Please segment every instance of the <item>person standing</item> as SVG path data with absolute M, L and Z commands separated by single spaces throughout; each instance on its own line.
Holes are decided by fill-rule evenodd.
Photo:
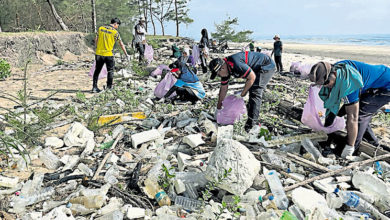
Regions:
M 263 93 L 268 83 L 274 74 L 275 72 L 275 64 L 271 57 L 264 54 L 256 52 L 240 52 L 227 57 L 223 59 L 217 58 L 210 61 L 209 68 L 212 73 L 210 79 L 214 79 L 218 75 L 221 79 L 221 86 L 219 92 L 219 97 L 217 107 L 217 109 L 221 109 L 223 100 L 225 99 L 228 89 L 229 78 L 232 76 L 236 78 L 245 78 L 246 82 L 242 91 L 239 95 L 243 98 L 249 91 L 249 100 L 247 105 L 248 119 L 245 125 L 245 129 L 248 133 L 254 125 L 258 124 L 258 120 Z
M 273 52 L 272 50 L 271 57 L 273 53 L 274 55 L 274 59 L 276 64 L 277 70 L 277 72 L 283 72 L 282 57 L 283 45 L 281 40 L 280 42 L 280 36 L 277 34 L 276 34 L 273 39 L 275 40 L 274 45 Z
M 201 35 L 202 35 L 199 46 L 200 52 L 200 61 L 201 59 L 202 72 L 205 73 L 207 72 L 207 58 L 209 54 L 209 50 L 210 46 L 208 34 L 207 29 L 206 30 L 205 28 L 201 30 Z
M 139 19 L 139 23 L 135 26 L 135 40 L 134 40 L 136 48 L 139 53 L 139 62 L 141 63 L 144 57 L 145 46 L 146 42 L 146 32 L 145 23 L 145 19 L 146 18 L 142 17 Z
M 371 119 L 380 108 L 390 102 L 390 68 L 384 65 L 371 65 L 366 63 L 350 60 L 344 60 L 333 65 L 326 62 L 319 62 L 313 66 L 309 75 L 310 80 L 317 85 L 323 85 L 319 93 L 320 98 L 324 101 L 324 106 L 327 110 L 326 115 L 325 126 L 331 126 L 337 114 L 339 116 L 347 115 L 347 120 L 346 124 L 347 132 L 347 142 L 342 152 L 341 157 L 346 158 L 352 155 L 358 148 L 363 138 L 375 146 L 379 146 L 379 142 L 370 126 Z M 340 110 L 340 104 L 342 100 L 344 104 Z
M 107 68 L 108 73 L 107 78 L 107 89 L 111 89 L 112 87 L 114 71 L 115 61 L 114 63 L 113 49 L 116 41 L 118 42 L 126 57 L 129 62 L 130 57 L 127 52 L 118 32 L 118 28 L 121 23 L 118 18 L 112 18 L 110 25 L 107 25 L 99 27 L 97 35 L 95 39 L 96 49 L 95 58 L 96 66 L 93 77 L 93 85 L 92 92 L 97 93 L 101 91 L 97 85 L 99 75 L 105 63 Z

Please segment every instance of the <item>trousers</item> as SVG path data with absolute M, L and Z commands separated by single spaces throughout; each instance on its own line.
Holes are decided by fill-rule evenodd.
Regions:
M 105 63 L 106 65 L 108 74 L 107 75 L 107 88 L 112 88 L 113 79 L 115 62 L 113 56 L 103 56 L 97 55 L 95 56 L 96 64 L 95 69 L 93 77 L 93 88 L 97 88 L 97 84 L 99 75 L 104 65 Z
M 282 56 L 274 56 L 275 63 L 277 68 L 277 72 L 283 71 L 282 58 Z

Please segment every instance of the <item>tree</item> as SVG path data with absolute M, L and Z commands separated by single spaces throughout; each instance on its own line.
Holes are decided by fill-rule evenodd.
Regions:
M 155 0 L 156 4 L 157 2 L 157 7 L 155 7 L 152 9 L 153 15 L 159 22 L 161 26 L 162 33 L 163 37 L 165 34 L 164 23 L 169 17 L 173 11 L 172 6 L 172 4 L 174 0 Z
M 244 42 L 251 41 L 250 36 L 253 32 L 254 31 L 247 30 L 236 32 L 233 27 L 234 26 L 238 26 L 238 18 L 233 18 L 228 17 L 226 21 L 225 19 L 221 24 L 215 24 L 216 30 L 216 32 L 212 33 L 211 34 L 212 37 L 220 41 L 225 41 L 240 42 Z
M 47 2 L 49 5 L 53 14 L 53 15 L 60 26 L 61 26 L 62 30 L 67 31 L 69 30 L 67 26 L 63 21 L 61 17 L 59 16 L 54 6 L 51 1 L 52 0 L 47 0 Z
M 170 14 L 168 19 L 171 20 L 175 21 L 176 25 L 176 35 L 178 38 L 179 34 L 179 26 L 181 23 L 188 24 L 192 23 L 194 21 L 188 16 L 188 12 L 189 10 L 187 6 L 189 0 L 174 0 L 174 4 L 175 10 Z
M 156 29 L 155 24 L 153 18 L 152 10 L 153 6 L 153 0 L 149 0 L 149 12 L 150 18 L 153 28 L 153 35 L 156 35 Z
M 95 0 L 91 0 L 91 5 L 92 11 L 91 9 L 92 21 L 92 30 L 95 34 L 97 32 L 96 19 L 96 5 Z

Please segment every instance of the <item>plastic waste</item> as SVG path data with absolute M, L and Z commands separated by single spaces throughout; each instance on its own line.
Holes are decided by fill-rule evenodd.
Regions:
M 263 154 L 262 153 L 261 157 L 265 162 L 276 165 L 283 168 L 286 168 L 286 166 L 281 159 L 281 158 L 274 154 L 275 153 L 270 152 L 269 153 Z
M 89 209 L 84 206 L 81 204 L 72 204 L 70 208 L 72 212 L 73 215 L 87 215 L 94 212 L 96 211 L 93 209 Z
M 102 79 L 107 77 L 107 72 L 108 74 L 107 69 L 105 64 L 104 64 L 102 69 L 99 75 L 98 79 Z M 93 77 L 96 67 L 96 62 L 95 60 L 90 71 L 89 72 L 88 76 Z
M 17 196 L 13 202 L 14 203 L 13 208 L 16 213 L 22 212 L 24 211 L 26 206 L 32 205 L 41 201 L 48 199 L 55 193 L 55 189 L 52 187 L 47 187 L 33 194 L 29 195 L 23 195 L 21 194 L 18 198 Z
M 83 163 L 79 163 L 79 165 L 77 167 L 79 170 L 87 176 L 93 176 L 94 173 L 93 172 L 88 166 Z
M 6 187 L 11 188 L 15 186 L 19 182 L 19 178 L 15 177 L 16 178 L 12 178 L 1 176 L 0 177 L 0 187 Z
M 154 91 L 154 95 L 159 98 L 163 98 L 164 96 L 175 83 L 176 83 L 177 79 L 173 76 L 174 75 L 170 72 L 165 75 L 164 79 L 160 81 L 160 82 L 156 87 Z M 176 96 L 176 92 L 174 92 L 169 98 Z
M 39 155 L 40 160 L 41 160 L 48 169 L 55 170 L 60 167 L 61 163 L 58 157 L 54 154 L 52 152 L 50 149 L 51 148 L 46 148 L 40 152 Z
M 272 170 L 265 174 L 265 177 L 267 181 L 272 193 L 273 193 L 275 199 L 275 203 L 279 209 L 286 210 L 288 207 L 289 201 L 285 193 L 277 172 L 274 170 Z
M 306 151 L 310 153 L 316 161 L 321 157 L 322 157 L 321 153 L 319 151 L 314 145 L 310 139 L 306 138 L 305 138 L 301 140 L 301 143 L 303 147 L 304 147 Z
M 131 120 L 139 120 L 146 119 L 146 116 L 144 112 L 134 112 L 132 113 L 126 113 L 110 115 L 104 115 L 99 117 L 98 122 L 99 125 L 104 125 L 108 123 L 110 123 L 110 125 L 114 124 Z
M 371 213 L 373 209 L 373 206 L 367 202 L 365 201 L 355 194 L 351 192 L 347 191 L 339 190 L 337 187 L 334 192 L 335 192 L 335 194 L 339 195 L 343 202 L 345 204 L 350 207 L 355 208 L 357 211 L 362 212 L 367 212 Z
M 306 79 L 310 73 L 311 69 L 313 65 L 314 64 L 307 64 L 299 63 L 301 64 L 297 67 L 297 71 L 300 72 L 300 78 L 302 79 Z
M 363 213 L 351 211 L 347 211 L 345 214 L 346 219 L 351 219 L 362 220 L 360 219 L 366 220 L 370 219 L 371 216 L 367 213 Z
M 119 176 L 119 169 L 116 164 L 113 164 L 108 170 L 105 175 L 104 178 L 104 180 L 108 183 L 112 185 L 114 185 L 118 183 L 118 181 L 116 177 Z
M 295 205 L 290 206 L 288 209 L 290 213 L 294 215 L 297 219 L 302 220 L 306 219 L 305 218 L 304 214 L 302 212 L 297 205 L 293 204 Z
M 166 65 L 163 64 L 159 65 L 153 72 L 152 71 L 150 75 L 153 77 L 160 75 L 162 75 L 163 70 L 168 70 L 169 72 L 170 68 Z
M 175 205 L 178 205 L 182 207 L 186 210 L 194 211 L 199 210 L 200 206 L 201 208 L 202 203 L 198 200 L 193 199 L 181 196 L 176 196 L 175 201 Z
M 292 62 L 290 66 L 290 72 L 293 73 L 298 73 L 298 71 L 299 73 L 298 68 L 301 64 L 301 62 L 299 61 L 297 62 Z
M 200 52 L 199 48 L 197 44 L 194 44 L 193 47 L 192 51 L 192 55 L 194 60 L 193 61 L 195 65 L 199 65 L 201 63 L 200 56 Z
M 147 194 L 152 195 L 154 195 L 154 197 L 160 206 L 168 205 L 169 206 L 171 205 L 171 201 L 169 197 L 163 189 L 159 186 L 157 182 L 152 180 L 152 179 L 149 178 L 145 180 L 144 185 L 145 183 L 145 188 L 144 188 Z
M 102 207 L 104 203 L 104 197 L 101 195 L 97 195 L 95 196 L 81 196 L 70 199 L 69 202 L 73 204 L 80 204 L 84 206 L 88 209 L 97 209 Z
M 380 165 L 379 161 L 377 161 L 373 164 L 375 165 L 375 170 L 378 175 L 382 176 L 383 174 L 383 170 L 381 164 Z
M 233 95 L 231 95 L 226 97 L 222 104 L 222 110 L 218 110 L 217 115 L 217 123 L 221 124 L 222 125 L 231 125 L 233 124 L 242 117 L 242 115 L 246 113 L 246 108 L 245 103 L 243 98 L 239 98 Z
M 326 110 L 323 106 L 323 101 L 320 99 L 318 94 L 321 89 L 317 86 L 312 86 L 309 88 L 309 92 L 306 104 L 305 103 L 303 112 L 301 122 L 309 127 L 315 131 L 323 131 L 327 133 L 331 133 L 340 130 L 344 129 L 345 125 L 345 119 L 342 117 L 338 117 L 334 120 L 333 124 L 327 127 L 324 126 L 325 116 Z
M 281 220 L 298 220 L 298 218 L 294 215 L 288 211 L 287 211 L 283 212 L 283 213 L 280 219 Z
M 146 44 L 145 46 L 144 57 L 148 62 L 149 63 L 151 63 L 153 61 L 153 57 L 154 53 L 153 48 L 151 45 Z

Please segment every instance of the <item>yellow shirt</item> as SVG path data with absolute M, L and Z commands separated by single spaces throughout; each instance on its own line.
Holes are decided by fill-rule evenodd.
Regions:
M 96 55 L 105 56 L 113 56 L 113 49 L 116 41 L 121 41 L 120 36 L 117 30 L 108 24 L 107 26 L 101 26 L 98 31 L 98 38 L 96 51 Z

